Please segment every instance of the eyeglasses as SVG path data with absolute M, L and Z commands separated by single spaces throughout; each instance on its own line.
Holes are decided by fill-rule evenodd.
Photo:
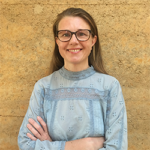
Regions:
M 77 40 L 82 41 L 87 41 L 90 37 L 91 32 L 92 34 L 91 30 L 85 29 L 81 29 L 75 32 L 72 32 L 68 30 L 61 30 L 57 31 L 57 36 L 59 40 L 63 42 L 67 42 L 67 41 L 71 40 L 73 34 L 75 34 L 75 35 L 77 39 Z

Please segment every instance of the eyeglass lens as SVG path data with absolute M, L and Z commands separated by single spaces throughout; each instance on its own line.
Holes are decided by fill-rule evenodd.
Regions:
M 71 38 L 73 33 L 71 31 L 65 30 L 60 30 L 58 33 L 58 38 L 62 41 L 69 41 Z M 89 30 L 80 30 L 76 32 L 75 31 L 76 38 L 81 41 L 85 41 L 89 39 L 90 34 Z

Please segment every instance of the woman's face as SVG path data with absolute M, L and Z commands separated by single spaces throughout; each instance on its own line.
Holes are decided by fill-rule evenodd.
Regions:
M 60 41 L 57 37 L 56 40 L 56 42 L 58 46 L 60 55 L 64 58 L 64 65 L 66 69 L 69 69 L 75 65 L 75 66 L 79 66 L 82 70 L 82 68 L 84 69 L 88 67 L 88 56 L 90 55 L 92 48 L 92 47 L 95 43 L 97 38 L 96 36 L 92 37 L 91 33 L 90 36 L 90 38 L 86 41 L 81 41 L 77 40 L 76 36 L 73 34 L 71 39 L 69 40 L 71 41 L 64 42 Z M 83 19 L 79 17 L 67 17 L 69 16 L 65 17 L 59 22 L 58 28 L 58 32 L 60 30 L 68 30 L 72 32 L 75 32 L 81 29 L 89 29 L 90 31 L 90 27 L 88 23 Z

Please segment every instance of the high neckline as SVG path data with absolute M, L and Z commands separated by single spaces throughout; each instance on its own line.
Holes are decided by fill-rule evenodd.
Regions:
M 93 66 L 90 67 L 85 70 L 80 71 L 76 72 L 69 71 L 64 68 L 64 65 L 59 71 L 60 75 L 69 80 L 79 80 L 84 79 L 92 75 L 96 72 L 93 67 Z

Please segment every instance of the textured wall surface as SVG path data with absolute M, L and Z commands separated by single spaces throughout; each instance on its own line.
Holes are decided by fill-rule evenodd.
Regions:
M 18 132 L 28 106 L 30 96 L 36 81 L 49 74 L 49 66 L 54 45 L 53 42 L 52 27 L 53 21 L 57 14 L 69 7 L 80 7 L 88 11 L 95 19 L 97 23 L 102 47 L 105 65 L 108 73 L 117 78 L 120 82 L 123 90 L 128 116 L 128 128 L 129 150 L 150 150 L 150 0 L 0 0 L 0 150 L 18 150 L 17 141 Z

